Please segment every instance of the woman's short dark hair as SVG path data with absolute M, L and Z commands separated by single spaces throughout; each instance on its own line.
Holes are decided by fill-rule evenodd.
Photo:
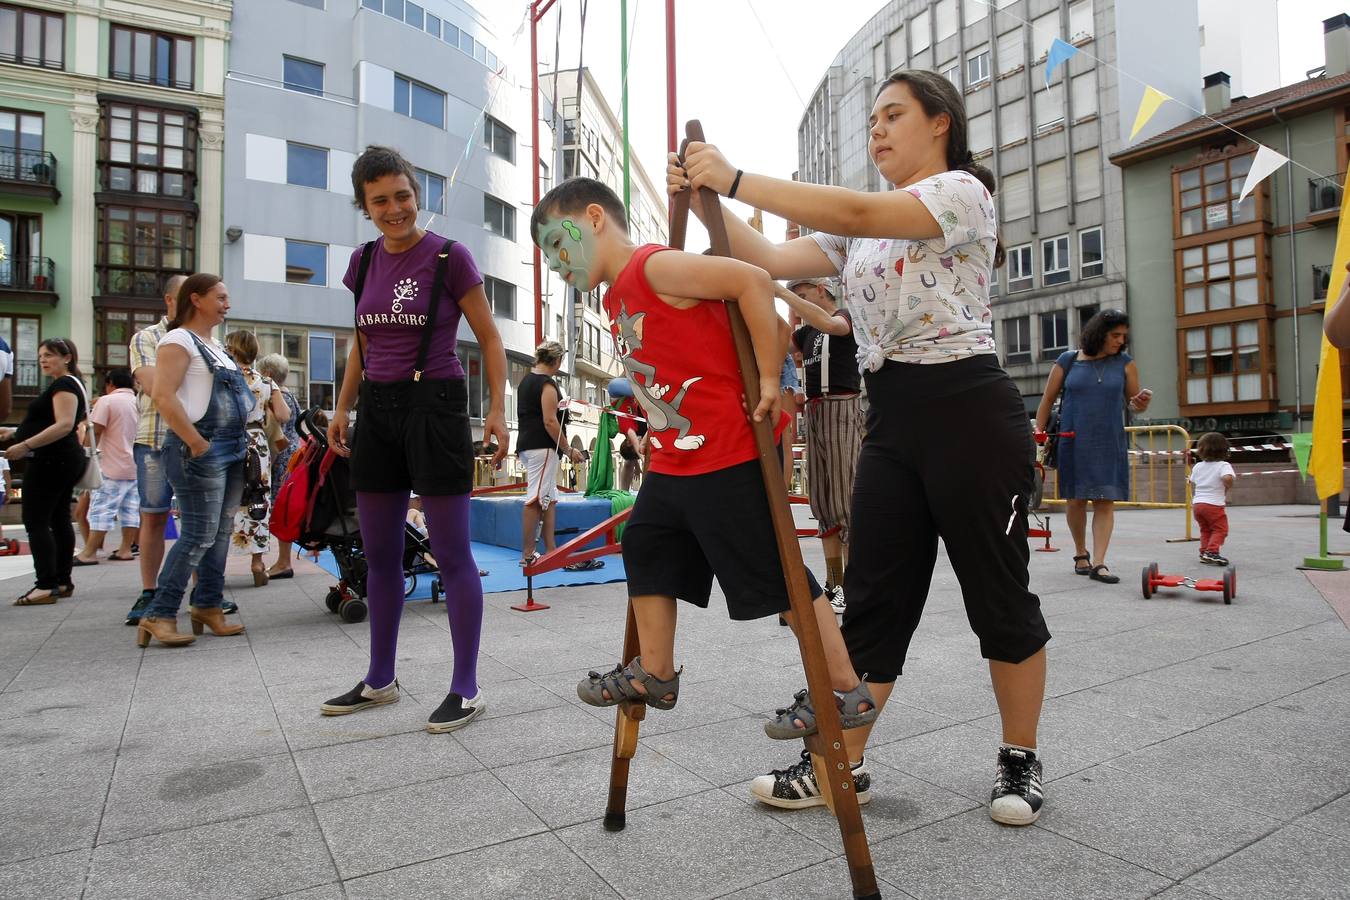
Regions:
M 224 280 L 220 276 L 209 273 L 195 273 L 187 278 L 180 287 L 175 306 L 175 315 L 168 325 L 169 329 L 184 327 L 196 312 L 196 308 L 191 304 L 191 297 L 195 294 L 203 296 Z
M 962 96 L 955 86 L 944 76 L 933 71 L 905 69 L 895 72 L 879 86 L 876 97 L 891 84 L 905 84 L 930 119 L 946 113 L 950 123 L 947 135 L 947 165 L 949 169 L 965 171 L 976 177 L 992 195 L 996 193 L 997 180 L 989 169 L 975 162 L 969 144 L 969 123 Z M 1005 260 L 1005 252 L 1000 239 L 996 243 L 994 267 L 1001 266 Z
M 71 357 L 68 366 L 71 374 L 82 381 L 83 377 L 78 365 L 78 353 L 75 343 L 68 338 L 55 337 L 43 340 L 38 346 L 58 355 Z
M 368 217 L 365 201 L 365 185 L 387 175 L 405 175 L 420 209 L 420 191 L 414 167 L 396 149 L 378 145 L 368 145 L 366 149 L 354 162 L 351 174 L 354 196 L 353 205 Z
M 1083 327 L 1080 337 L 1079 348 L 1088 356 L 1095 356 L 1101 352 L 1108 334 L 1117 327 L 1129 326 L 1128 316 L 1120 309 L 1107 309 L 1097 312 Z
M 598 180 L 582 176 L 575 176 L 560 183 L 543 197 L 533 211 L 530 224 L 531 238 L 537 241 L 539 228 L 549 216 L 561 213 L 579 215 L 592 203 L 599 205 L 618 226 L 627 232 L 627 213 L 622 202 L 614 191 Z
M 1229 453 L 1229 444 L 1227 440 L 1220 432 L 1206 432 L 1197 440 L 1196 452 L 1202 461 L 1218 461 L 1226 459 Z
M 134 380 L 130 371 L 125 368 L 116 368 L 108 371 L 105 376 L 105 383 L 116 389 L 130 389 L 134 387 Z

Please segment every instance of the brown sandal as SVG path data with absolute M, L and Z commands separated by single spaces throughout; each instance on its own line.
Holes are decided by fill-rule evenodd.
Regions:
M 19 606 L 46 605 L 55 604 L 58 600 L 58 591 L 48 591 L 47 596 L 38 598 L 32 596 L 35 592 L 43 589 L 35 587 L 30 589 L 22 595 L 15 599 L 12 605 Z

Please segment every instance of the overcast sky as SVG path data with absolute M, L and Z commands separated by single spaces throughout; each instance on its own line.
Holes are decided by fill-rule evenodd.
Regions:
M 719 145 L 733 164 L 748 171 L 788 178 L 797 167 L 797 126 L 806 102 L 841 48 L 885 3 L 878 0 L 679 0 L 677 7 L 677 112 L 681 135 L 685 119 L 699 117 L 710 140 Z M 630 40 L 630 132 L 633 151 L 655 183 L 663 185 L 666 144 L 664 0 L 629 0 Z M 539 27 L 540 65 L 552 61 L 555 30 L 561 21 L 560 68 L 575 68 L 581 52 L 618 116 L 620 91 L 619 0 L 589 0 L 584 43 L 580 37 L 580 0 L 558 0 Z M 1292 83 L 1323 62 L 1321 20 L 1350 9 L 1350 0 L 1278 0 L 1282 81 Z M 500 32 L 508 41 L 520 21 L 517 2 L 495 1 L 492 5 L 510 19 L 501 21 Z M 766 216 L 765 231 L 770 238 L 782 240 L 784 223 Z M 528 71 L 528 28 L 519 42 L 517 57 L 524 62 L 516 71 Z M 690 250 L 707 246 L 697 225 L 690 232 Z M 750 209 L 734 203 L 744 217 Z

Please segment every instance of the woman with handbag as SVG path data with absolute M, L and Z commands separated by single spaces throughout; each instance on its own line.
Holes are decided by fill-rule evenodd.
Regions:
M 237 364 L 255 400 L 247 422 L 248 445 L 243 500 L 235 514 L 233 540 L 234 546 L 246 549 L 252 554 L 251 571 L 255 587 L 268 584 L 269 577 L 263 555 L 270 549 L 271 539 L 268 523 L 271 505 L 271 450 L 267 433 L 268 416 L 279 423 L 289 420 L 290 410 L 275 383 L 253 367 L 260 347 L 255 336 L 251 331 L 237 330 L 226 335 L 225 347 Z
M 266 377 L 272 380 L 287 407 L 289 415 L 286 419 L 269 418 L 268 434 L 272 448 L 270 502 L 275 506 L 277 494 L 287 474 L 289 462 L 301 441 L 295 425 L 301 414 L 298 402 L 286 386 L 290 366 L 283 355 L 274 353 L 262 358 L 258 363 L 258 370 Z M 291 542 L 278 540 L 278 561 L 266 571 L 271 580 L 292 578 L 294 574 L 291 564 Z
M 229 307 L 228 291 L 219 276 L 198 272 L 182 283 L 168 331 L 158 343 L 152 399 L 168 428 L 162 448 L 162 462 L 180 510 L 180 536 L 165 558 L 152 599 L 137 626 L 137 644 L 145 648 L 152 638 L 166 645 L 190 644 L 207 627 L 218 636 L 242 633 L 244 626 L 227 624 L 222 609 L 225 566 L 235 513 L 244 487 L 244 460 L 247 444 L 246 422 L 257 401 L 233 359 L 212 339 L 212 332 L 224 319 Z M 191 601 L 192 634 L 179 634 L 175 620 L 192 571 L 199 577 Z
M 1036 433 L 1044 435 L 1052 417 L 1052 405 L 1059 401 L 1053 433 L 1059 435 L 1050 464 L 1057 469 L 1058 495 L 1066 501 L 1066 521 L 1075 544 L 1074 572 L 1106 584 L 1119 583 L 1119 577 L 1111 573 L 1104 560 L 1114 526 L 1114 502 L 1129 499 L 1129 477 L 1124 405 L 1140 413 L 1148 408 L 1152 392 L 1140 389 L 1137 368 L 1125 349 L 1129 327 L 1128 318 L 1121 310 L 1103 310 L 1094 315 L 1083 328 L 1079 348 L 1060 355 L 1052 368 L 1036 414 Z M 1086 547 L 1087 505 L 1093 505 L 1092 527 L 1093 545 L 1090 555 Z
M 80 423 L 87 417 L 88 403 L 80 372 L 76 347 L 69 339 L 50 338 L 40 343 L 38 359 L 41 372 L 52 381 L 31 405 L 18 429 L 2 429 L 0 439 L 18 439 L 4 454 L 11 461 L 28 458 L 23 484 L 22 515 L 36 575 L 36 585 L 13 601 L 15 605 L 47 605 L 74 594 L 71 576 L 75 544 L 71 514 L 72 492 L 87 476 L 101 478 L 92 450 L 87 457 L 78 435 Z

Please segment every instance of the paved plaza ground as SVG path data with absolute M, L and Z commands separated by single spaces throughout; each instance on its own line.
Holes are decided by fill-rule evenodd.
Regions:
M 331 577 L 303 562 L 296 578 L 255 590 L 239 557 L 228 579 L 248 632 L 228 639 L 205 635 L 190 647 L 138 649 L 122 618 L 138 587 L 135 566 L 106 563 L 76 572 L 77 595 L 50 607 L 0 607 L 0 890 L 3 898 L 614 898 L 845 898 L 851 895 L 837 830 L 825 811 L 772 811 L 749 801 L 750 778 L 794 761 L 801 744 L 768 741 L 760 722 L 803 684 L 795 642 L 773 620 L 732 624 L 716 599 L 710 611 L 683 610 L 677 649 L 686 679 L 677 710 L 649 712 L 632 777 L 627 831 L 602 830 L 613 712 L 581 706 L 574 685 L 587 669 L 612 667 L 621 643 L 624 585 L 558 589 L 539 595 L 553 608 L 528 615 L 509 610 L 520 594 L 488 595 L 480 676 L 489 706 L 485 717 L 453 735 L 428 735 L 422 726 L 447 689 L 449 644 L 443 606 L 408 604 L 398 653 L 403 702 L 343 718 L 321 718 L 318 703 L 351 687 L 367 669 L 368 626 L 343 624 L 322 605 Z M 905 672 L 866 757 L 875 782 L 865 816 L 881 890 L 886 898 L 1350 898 L 1350 631 L 1350 574 L 1308 576 L 1293 566 L 1317 544 L 1309 507 L 1234 508 L 1229 553 L 1241 573 L 1236 602 L 1176 589 L 1144 601 L 1138 571 L 1152 559 L 1166 572 L 1213 576 L 1195 561 L 1196 545 L 1164 543 L 1183 532 L 1181 511 L 1120 512 L 1110 558 L 1123 583 L 1108 587 L 1071 574 L 1070 551 L 1032 555 L 1032 580 L 1054 635 L 1041 740 L 1048 802 L 1038 824 L 1021 830 L 996 825 L 985 812 L 999 730 L 992 693 L 944 557 Z M 5 599 L 32 583 L 27 573 L 0 583 Z M 803 541 L 809 565 L 824 574 L 817 541 Z M 1334 530 L 1332 549 L 1350 549 L 1350 537 Z M 1055 514 L 1056 544 L 1066 547 L 1062 516 Z

